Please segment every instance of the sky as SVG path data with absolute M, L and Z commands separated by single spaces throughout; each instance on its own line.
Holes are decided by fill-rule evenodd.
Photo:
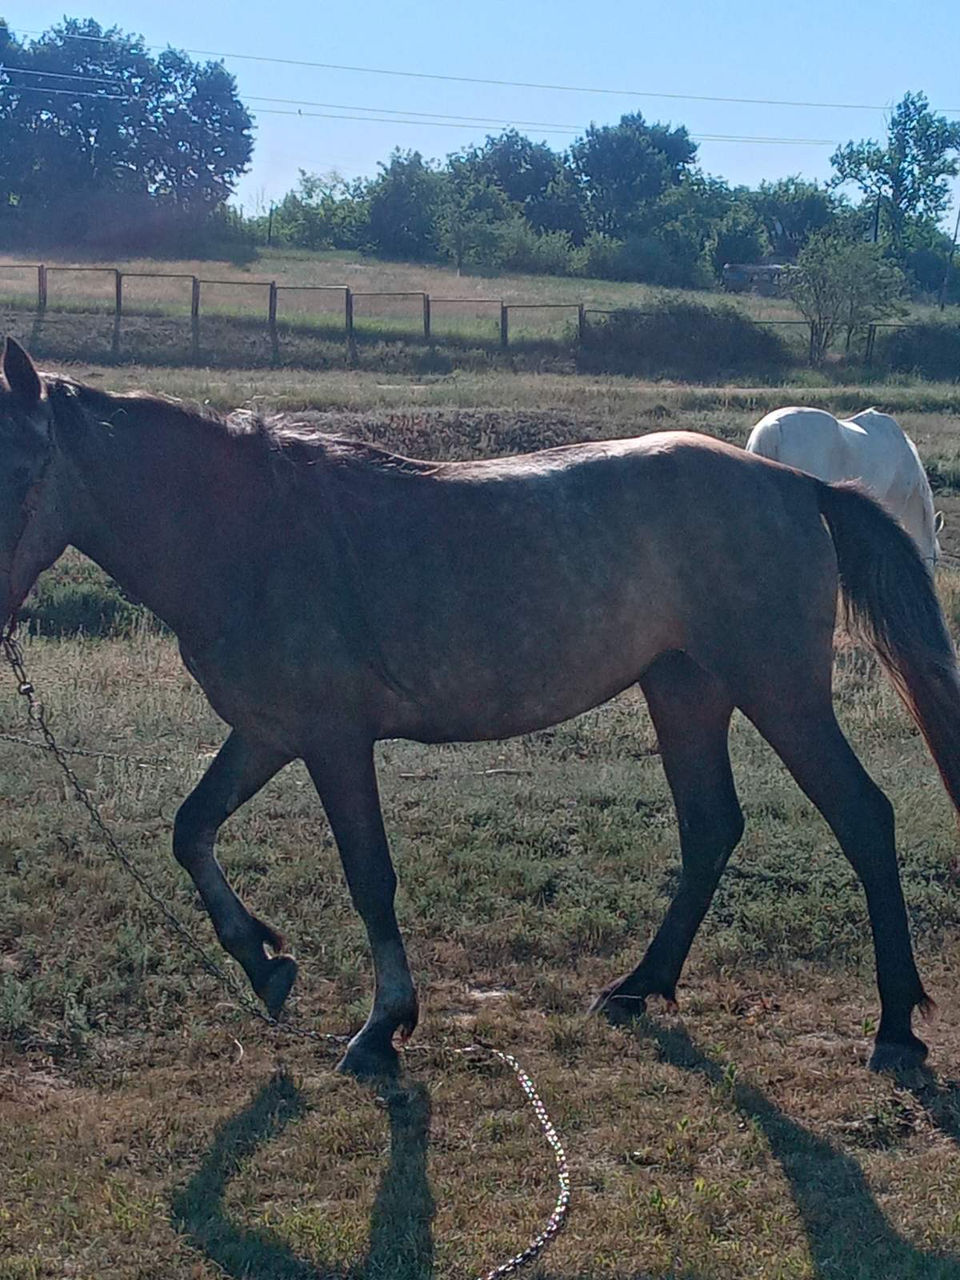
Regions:
M 960 25 L 954 0 L 848 0 L 807 0 L 801 5 L 765 0 L 724 0 L 711 4 L 677 0 L 589 5 L 585 0 L 485 0 L 412 3 L 407 0 L 310 0 L 233 0 L 228 4 L 180 0 L 85 0 L 67 13 L 142 34 L 150 45 L 184 48 L 199 60 L 222 55 L 256 121 L 254 160 L 238 186 L 235 202 L 254 213 L 297 184 L 299 170 L 368 177 L 396 145 L 438 159 L 511 125 L 561 151 L 590 123 L 614 123 L 624 112 L 640 110 L 646 119 L 685 125 L 701 142 L 698 159 L 704 171 L 748 186 L 791 174 L 825 180 L 833 147 L 850 139 L 883 138 L 890 109 L 907 90 L 924 91 L 934 109 L 960 120 Z M 0 1 L 0 13 L 17 34 L 38 33 L 64 17 L 64 3 Z M 719 135 L 726 139 L 768 138 L 802 141 L 708 141 Z M 464 82 L 470 79 L 522 82 L 527 86 Z

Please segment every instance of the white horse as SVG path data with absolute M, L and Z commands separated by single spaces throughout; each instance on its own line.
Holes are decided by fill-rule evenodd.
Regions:
M 786 407 L 768 413 L 753 429 L 746 444 L 747 451 L 785 464 L 829 482 L 860 480 L 912 536 L 928 564 L 934 565 L 941 554 L 937 536 L 943 524 L 942 513 L 935 513 L 932 492 L 916 447 L 892 417 L 871 408 L 842 421 L 822 409 Z

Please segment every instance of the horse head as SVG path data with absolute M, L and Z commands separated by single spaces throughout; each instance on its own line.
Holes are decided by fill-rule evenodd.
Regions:
M 45 382 L 27 354 L 16 341 L 8 337 L 0 364 L 4 381 L 0 386 L 0 627 L 5 626 L 31 588 L 40 572 L 55 560 L 67 545 L 54 440 L 53 409 Z

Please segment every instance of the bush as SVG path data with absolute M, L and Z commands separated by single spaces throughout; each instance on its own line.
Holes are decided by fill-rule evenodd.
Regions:
M 955 381 L 960 380 L 960 325 L 943 323 L 924 323 L 881 334 L 877 340 L 876 361 L 889 370 L 916 373 L 926 378 Z
M 574 248 L 570 237 L 566 232 L 558 231 L 537 233 L 521 216 L 509 220 L 497 228 L 496 241 L 491 261 L 484 264 L 505 271 L 563 276 L 575 274 L 582 256 Z
M 590 235 L 581 251 L 582 274 L 588 277 L 678 287 L 704 287 L 710 283 L 710 270 L 704 266 L 698 244 L 691 238 L 667 230 L 658 235 L 632 235 L 623 240 L 599 234 Z
M 94 565 L 70 552 L 53 568 L 41 576 L 19 613 L 23 627 L 32 633 L 47 636 L 64 637 L 82 634 L 93 637 L 130 635 L 137 627 L 153 617 L 145 607 L 133 603 L 123 595 L 116 583 Z
M 615 311 L 588 326 L 579 356 L 580 367 L 587 371 L 703 379 L 747 373 L 778 377 L 793 360 L 781 337 L 729 306 L 708 307 L 702 304 L 667 300 L 646 311 L 627 309 Z

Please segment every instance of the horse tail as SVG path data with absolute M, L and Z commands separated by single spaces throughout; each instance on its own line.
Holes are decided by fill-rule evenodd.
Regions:
M 854 483 L 831 485 L 817 481 L 818 504 L 834 541 L 846 624 L 852 635 L 872 645 L 905 704 L 923 734 L 954 806 L 960 814 L 960 679 L 955 652 L 934 587 L 933 579 L 912 538 L 876 501 Z

